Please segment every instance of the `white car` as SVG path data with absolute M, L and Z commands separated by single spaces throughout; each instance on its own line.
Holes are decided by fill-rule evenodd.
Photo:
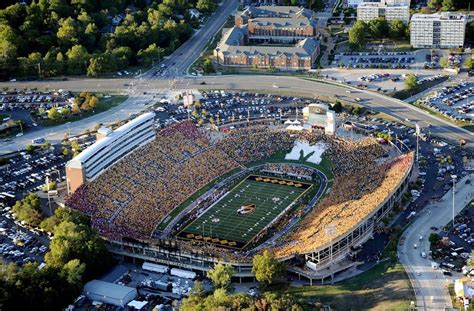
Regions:
M 20 137 L 24 135 L 23 133 L 20 133 L 16 134 L 16 137 Z

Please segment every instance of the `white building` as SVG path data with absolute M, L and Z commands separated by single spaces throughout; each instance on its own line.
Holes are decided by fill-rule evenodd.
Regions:
M 458 14 L 447 12 L 441 12 L 443 13 L 427 14 L 414 14 L 411 19 L 410 26 L 410 43 L 415 48 L 456 48 L 463 47 L 464 43 L 466 23 L 466 16 L 463 14 Z
M 404 24 L 408 24 L 410 18 L 409 5 L 390 5 L 384 1 L 380 2 L 364 2 L 360 3 L 357 7 L 357 20 L 361 20 L 365 22 L 381 17 L 385 18 L 389 22 L 396 20 L 401 20 Z M 395 0 L 388 0 L 393 1 Z
M 387 5 L 394 6 L 410 6 L 410 0 L 386 0 L 385 2 Z M 353 8 L 357 8 L 358 5 L 364 2 L 376 2 L 378 1 L 366 0 L 347 0 L 347 6 Z
M 154 127 L 154 113 L 145 113 L 125 124 L 113 131 L 108 128 L 102 128 L 98 130 L 97 137 L 97 141 L 71 160 L 66 165 L 66 176 L 68 192 L 72 193 L 86 181 L 92 181 L 113 164 L 137 148 L 148 143 L 156 138 L 156 133 Z

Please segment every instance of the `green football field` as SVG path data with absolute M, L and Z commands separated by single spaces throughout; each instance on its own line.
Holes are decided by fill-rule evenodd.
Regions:
M 266 176 L 250 175 L 232 189 L 216 203 L 179 233 L 178 237 L 190 240 L 198 240 L 238 249 L 245 247 L 260 231 L 272 221 L 293 202 L 312 187 L 312 184 Z

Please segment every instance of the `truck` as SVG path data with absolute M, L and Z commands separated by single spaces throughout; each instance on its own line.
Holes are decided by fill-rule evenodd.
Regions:
M 190 279 L 192 280 L 196 278 L 196 273 L 192 271 L 179 269 L 175 268 L 173 268 L 170 270 L 170 274 L 173 276 L 177 276 L 177 277 Z
M 159 273 L 166 274 L 169 272 L 169 267 L 152 263 L 148 262 L 144 262 L 142 266 L 142 269 L 148 271 L 155 272 Z

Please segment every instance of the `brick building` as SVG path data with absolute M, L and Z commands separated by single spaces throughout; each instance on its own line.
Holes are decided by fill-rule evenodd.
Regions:
M 283 70 L 309 70 L 319 53 L 320 42 L 315 38 L 317 23 L 313 18 L 313 12 L 307 9 L 288 6 L 264 6 L 262 7 L 249 7 L 236 15 L 234 28 L 224 30 L 222 40 L 214 51 L 214 55 L 217 62 L 225 66 L 253 67 L 264 68 L 275 68 Z M 285 43 L 287 46 L 259 46 L 258 43 Z

